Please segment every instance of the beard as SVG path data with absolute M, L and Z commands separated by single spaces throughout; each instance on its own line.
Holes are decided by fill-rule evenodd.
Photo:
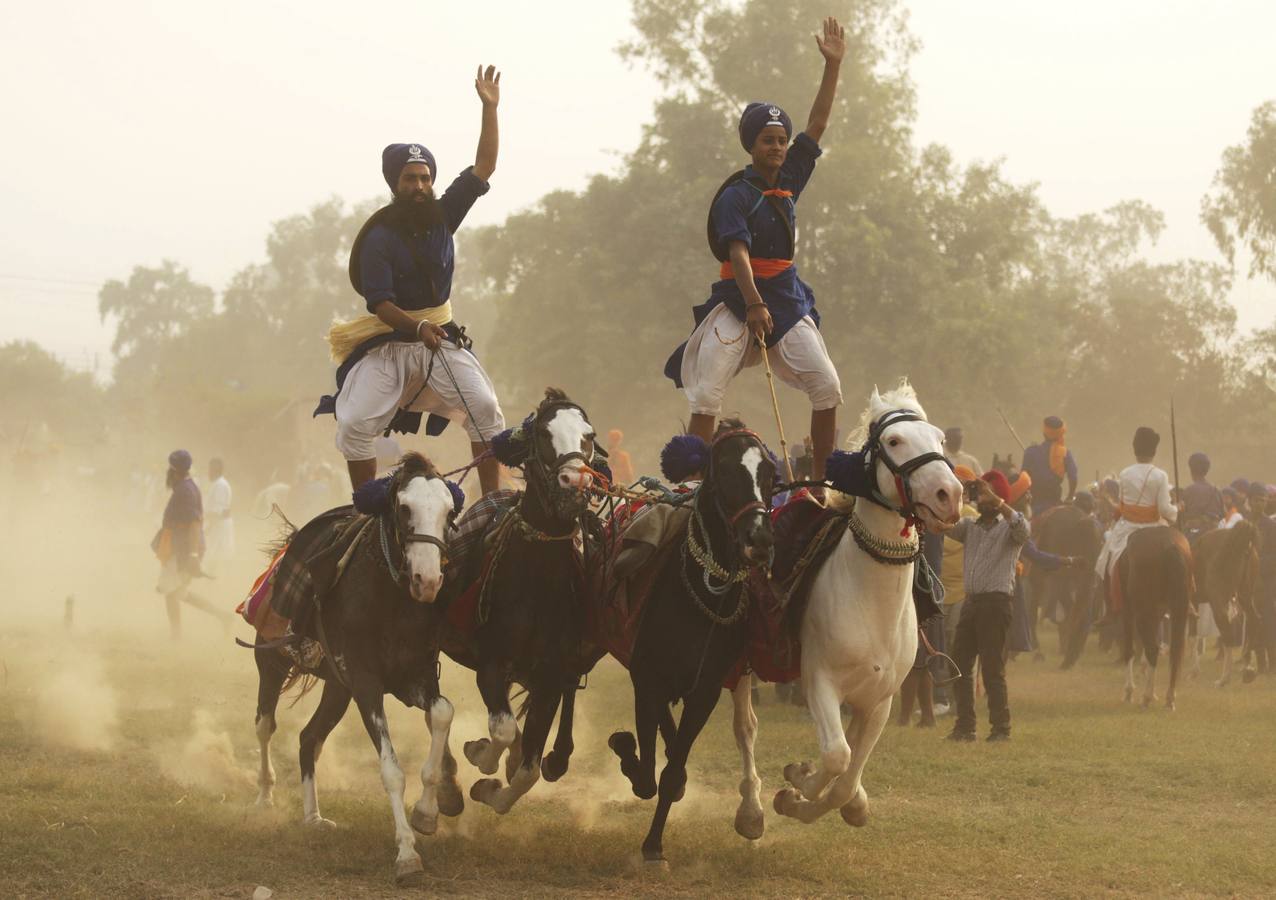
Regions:
M 392 204 L 397 220 L 403 225 L 413 230 L 427 229 L 445 222 L 443 210 L 432 190 L 414 191 L 395 195 Z

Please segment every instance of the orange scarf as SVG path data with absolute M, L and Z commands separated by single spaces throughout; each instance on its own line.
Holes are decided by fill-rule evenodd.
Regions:
M 1067 449 L 1064 443 L 1064 436 L 1066 432 L 1066 425 L 1057 428 L 1043 427 L 1043 435 L 1051 444 L 1049 455 L 1049 465 L 1051 470 L 1057 477 L 1064 478 L 1066 471 L 1065 461 L 1067 454 Z
M 750 261 L 753 274 L 755 278 L 768 278 L 775 277 L 793 265 L 793 260 L 782 259 L 752 258 Z M 720 280 L 730 280 L 735 278 L 733 267 L 730 261 L 726 261 L 721 264 L 720 273 Z

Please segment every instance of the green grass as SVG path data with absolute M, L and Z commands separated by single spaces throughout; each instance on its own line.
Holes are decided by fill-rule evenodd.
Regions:
M 814 756 L 814 734 L 803 710 L 776 704 L 765 687 L 757 754 L 768 815 L 766 836 L 751 846 L 731 830 L 739 775 L 726 697 L 693 752 L 688 799 L 674 808 L 664 842 L 672 870 L 662 877 L 643 870 L 637 854 L 654 805 L 632 799 L 604 743 L 607 733 L 632 721 L 627 675 L 610 661 L 599 667 L 581 698 L 576 757 L 564 782 L 539 785 L 505 818 L 475 804 L 421 845 L 427 873 L 425 892 L 450 895 L 921 896 L 1264 895 L 1276 889 L 1271 805 L 1276 794 L 1276 678 L 1218 690 L 1199 680 L 1181 688 L 1178 712 L 1141 711 L 1121 703 L 1122 671 L 1092 648 L 1072 673 L 1021 658 L 1009 668 L 1014 737 L 1009 745 L 948 745 L 939 731 L 889 726 L 868 766 L 865 783 L 873 805 L 869 827 L 851 830 L 835 813 L 808 827 L 769 812 L 784 763 Z M 331 738 L 318 769 L 323 813 L 341 826 L 329 834 L 301 829 L 295 737 L 318 697 L 282 709 L 273 752 L 279 780 L 274 811 L 253 808 L 257 748 L 252 726 L 256 674 L 249 654 L 208 638 L 170 648 L 146 638 L 107 632 L 65 643 L 60 634 L 24 631 L 0 637 L 5 674 L 0 700 L 0 879 L 3 895 L 247 897 L 258 883 L 282 897 L 400 895 L 391 876 L 392 826 L 373 751 L 353 710 Z M 83 695 L 95 708 L 61 710 L 75 720 L 100 715 L 113 697 L 118 715 L 103 731 L 110 749 L 71 749 L 50 738 L 60 721 L 42 687 L 51 672 L 97 659 L 101 671 L 87 670 Z M 392 734 L 409 779 L 408 802 L 414 801 L 427 740 L 423 720 L 390 698 Z M 452 746 L 486 732 L 470 673 L 445 667 L 445 689 L 459 708 Z M 467 788 L 477 774 L 462 760 L 462 784 Z

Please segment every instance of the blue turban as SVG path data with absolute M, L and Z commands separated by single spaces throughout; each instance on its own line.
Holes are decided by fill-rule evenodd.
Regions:
M 790 117 L 780 108 L 772 104 L 755 101 L 748 104 L 741 117 L 739 125 L 739 134 L 742 145 L 747 152 L 752 152 L 753 145 L 763 129 L 771 124 L 783 127 L 787 137 L 792 138 L 792 123 Z
M 170 467 L 180 472 L 188 472 L 192 464 L 192 458 L 190 453 L 182 448 L 169 453 L 168 462 Z
M 1188 465 L 1190 470 L 1193 474 L 1203 478 L 1209 472 L 1211 465 L 1211 461 L 1205 453 L 1199 451 L 1190 455 L 1188 459 Z
M 385 147 L 382 154 L 382 169 L 384 178 L 392 191 L 396 191 L 399 177 L 404 167 L 410 163 L 423 163 L 428 166 L 432 182 L 437 178 L 437 166 L 433 154 L 422 144 L 417 143 L 411 144 L 395 143 Z

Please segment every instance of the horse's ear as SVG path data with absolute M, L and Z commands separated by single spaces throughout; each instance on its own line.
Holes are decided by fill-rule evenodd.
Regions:
M 870 399 L 870 406 L 882 405 L 883 401 L 878 387 L 875 383 Z

